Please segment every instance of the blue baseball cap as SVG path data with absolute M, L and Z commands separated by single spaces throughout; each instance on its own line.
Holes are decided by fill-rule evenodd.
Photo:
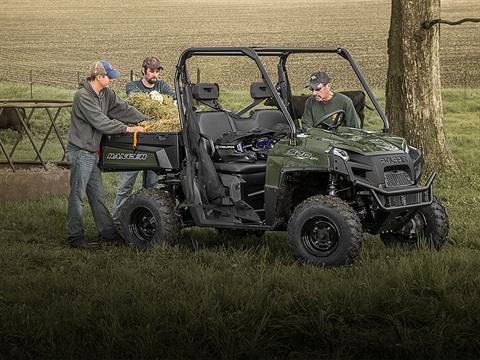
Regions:
M 121 74 L 118 70 L 113 68 L 113 67 L 108 61 L 104 60 L 100 60 L 92 64 L 91 71 L 91 76 L 102 75 L 107 75 L 110 79 L 114 79 L 119 78 Z

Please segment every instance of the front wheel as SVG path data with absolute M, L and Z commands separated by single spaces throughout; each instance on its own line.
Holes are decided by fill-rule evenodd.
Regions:
M 421 208 L 413 214 L 411 218 L 399 231 L 391 232 L 387 232 L 380 234 L 380 238 L 386 246 L 390 246 L 399 245 L 413 248 L 419 246 L 422 240 L 426 241 L 428 246 L 438 250 L 441 249 L 448 239 L 449 225 L 448 215 L 440 201 L 435 198 L 431 204 Z
M 319 195 L 306 199 L 296 207 L 288 224 L 288 242 L 294 253 L 300 260 L 322 266 L 335 266 L 349 264 L 358 256 L 363 236 L 360 220 L 351 207 L 339 198 Z
M 145 250 L 150 248 L 156 243 L 164 242 L 174 244 L 179 241 L 182 225 L 181 218 L 175 205 L 174 200 L 169 193 L 164 191 L 153 188 L 147 188 L 138 191 L 129 198 L 122 207 L 122 211 L 120 217 L 122 232 L 129 243 L 140 250 Z

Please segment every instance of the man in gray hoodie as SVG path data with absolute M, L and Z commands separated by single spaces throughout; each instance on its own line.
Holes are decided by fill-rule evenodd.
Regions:
M 71 120 L 66 151 L 66 157 L 70 167 L 70 192 L 68 200 L 67 223 L 68 240 L 70 247 L 86 249 L 93 247 L 98 247 L 99 243 L 88 243 L 85 238 L 83 218 L 83 208 L 85 196 L 88 198 L 98 232 L 101 240 L 116 243 L 122 243 L 122 239 L 116 230 L 111 216 L 105 204 L 105 194 L 100 170 L 97 166 L 99 158 L 98 151 L 101 139 L 103 134 L 118 134 L 130 132 L 143 132 L 144 128 L 140 126 L 128 126 L 124 123 L 137 123 L 148 118 L 119 97 L 110 87 L 113 80 L 119 77 L 120 73 L 104 60 L 93 63 L 91 69 L 91 76 L 80 83 L 79 88 L 74 97 L 71 115 Z

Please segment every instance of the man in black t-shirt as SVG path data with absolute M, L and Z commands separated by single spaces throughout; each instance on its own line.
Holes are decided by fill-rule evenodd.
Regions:
M 163 102 L 163 95 L 167 95 L 175 99 L 175 93 L 169 85 L 163 80 L 159 80 L 160 71 L 163 70 L 158 57 L 151 56 L 144 59 L 142 66 L 142 79 L 126 83 L 126 93 L 128 95 L 134 92 L 140 92 L 149 94 L 152 99 Z M 121 174 L 119 185 L 112 211 L 113 221 L 118 224 L 120 212 L 119 210 L 131 194 L 137 178 L 139 171 L 128 171 Z M 154 171 L 146 171 L 146 177 L 143 182 L 146 188 L 153 187 L 157 182 L 159 177 Z

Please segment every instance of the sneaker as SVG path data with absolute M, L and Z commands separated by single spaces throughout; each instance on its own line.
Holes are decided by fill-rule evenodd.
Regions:
M 101 244 L 97 242 L 87 242 L 86 240 L 83 240 L 71 243 L 70 244 L 70 248 L 80 249 L 87 250 L 95 250 L 100 248 L 101 246 Z

